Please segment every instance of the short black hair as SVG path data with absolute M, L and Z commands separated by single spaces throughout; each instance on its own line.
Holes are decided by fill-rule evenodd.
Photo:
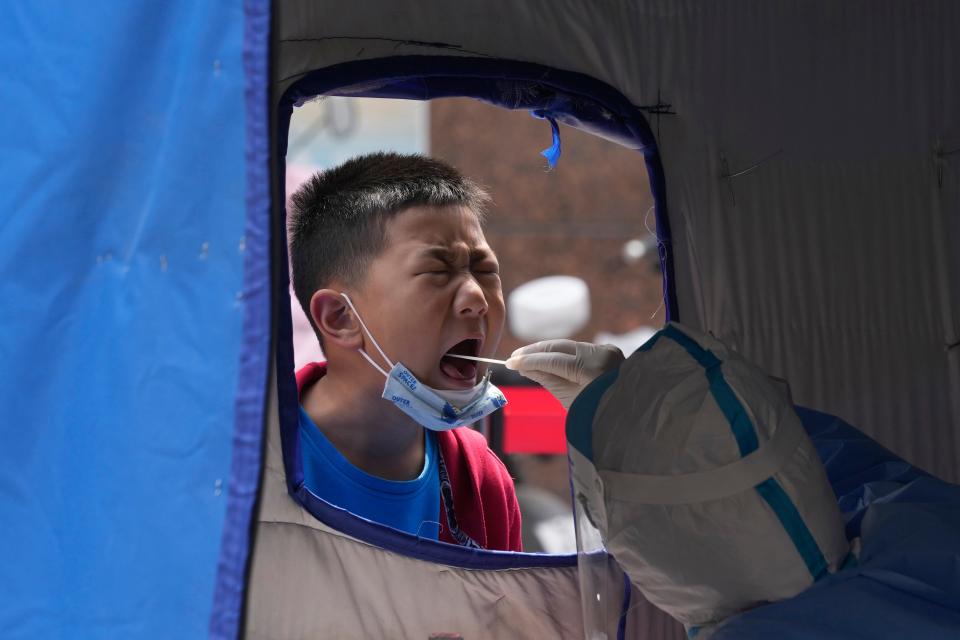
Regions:
M 288 227 L 290 254 L 294 291 L 310 323 L 314 325 L 309 306 L 313 293 L 337 280 L 348 286 L 355 286 L 362 281 L 371 262 L 384 248 L 386 222 L 389 217 L 412 206 L 466 206 L 482 221 L 490 199 L 486 191 L 445 162 L 421 155 L 379 152 L 353 158 L 336 167 L 316 173 L 293 194 Z

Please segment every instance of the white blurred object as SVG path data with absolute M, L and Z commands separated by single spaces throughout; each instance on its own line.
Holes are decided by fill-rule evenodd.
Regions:
M 601 331 L 597 333 L 593 340 L 593 344 L 609 344 L 618 347 L 624 355 L 628 356 L 650 339 L 656 333 L 657 329 L 652 327 L 642 326 L 620 334 L 614 334 L 609 332 Z
M 546 553 L 557 554 L 575 553 L 577 549 L 574 518 L 572 513 L 565 513 L 556 515 L 548 519 L 535 523 L 534 532 Z
M 634 238 L 629 240 L 622 246 L 621 253 L 624 262 L 628 264 L 634 264 L 640 260 L 656 247 L 657 243 L 656 237 L 652 235 L 646 239 Z
M 625 262 L 631 264 L 642 258 L 647 253 L 647 247 L 643 241 L 635 238 L 628 241 L 622 246 L 622 256 Z
M 287 163 L 318 168 L 333 167 L 355 156 L 376 151 L 395 151 L 401 153 L 426 153 L 429 149 L 429 101 L 339 97 L 331 97 L 310 101 L 294 109 L 290 124 Z
M 508 297 L 508 315 L 511 333 L 519 339 L 532 341 L 570 337 L 586 325 L 590 317 L 590 299 L 588 286 L 582 279 L 570 276 L 549 276 L 530 281 L 518 287 Z

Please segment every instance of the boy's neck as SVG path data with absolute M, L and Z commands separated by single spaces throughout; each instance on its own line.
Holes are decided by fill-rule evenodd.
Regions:
M 324 435 L 350 463 L 367 473 L 384 479 L 398 481 L 415 479 L 423 470 L 425 441 L 424 428 L 380 397 L 380 390 L 357 382 L 357 377 L 336 370 L 328 365 L 327 373 L 304 392 L 300 402 L 306 412 Z

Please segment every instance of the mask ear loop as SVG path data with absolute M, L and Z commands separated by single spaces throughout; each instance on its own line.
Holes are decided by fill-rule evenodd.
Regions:
M 379 353 L 392 369 L 395 365 L 386 355 L 377 342 L 365 324 L 353 303 L 345 292 L 339 293 L 345 300 L 359 322 L 361 326 L 371 340 Z M 379 365 L 361 348 L 359 351 L 364 358 L 388 379 L 390 374 Z

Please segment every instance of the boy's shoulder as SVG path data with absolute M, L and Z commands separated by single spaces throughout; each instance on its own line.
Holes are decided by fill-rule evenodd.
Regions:
M 295 375 L 298 389 L 298 393 L 302 394 L 305 388 L 316 382 L 326 374 L 327 366 L 326 362 L 311 362 L 296 371 Z
M 468 427 L 461 427 L 447 431 L 437 432 L 438 442 L 445 459 L 452 459 L 459 458 L 468 464 L 478 480 L 496 481 L 510 478 L 505 466 L 502 462 L 490 448 L 484 434 Z
M 441 454 L 447 467 L 453 491 L 456 512 L 461 528 L 488 549 L 522 551 L 520 515 L 513 480 L 504 464 L 489 447 L 484 435 L 465 426 L 436 434 Z

